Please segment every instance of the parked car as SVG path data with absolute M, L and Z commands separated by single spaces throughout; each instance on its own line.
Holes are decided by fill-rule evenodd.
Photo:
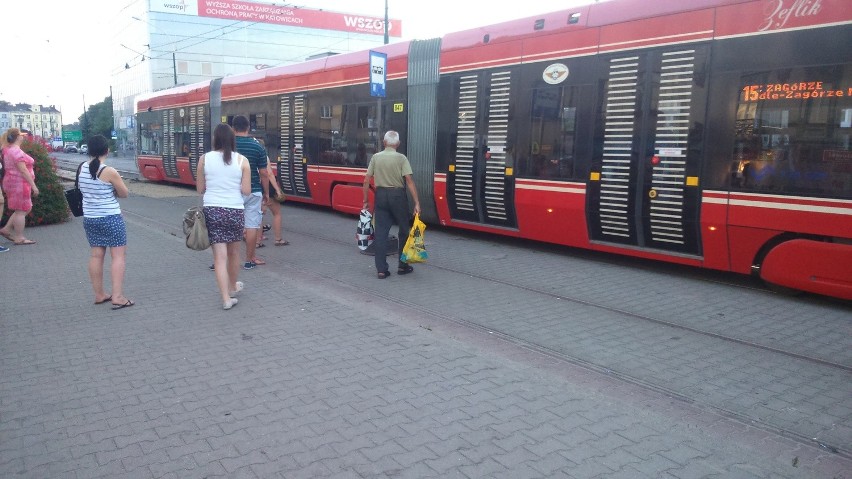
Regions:
M 79 153 L 82 154 L 87 154 L 88 152 L 88 146 L 87 144 L 83 144 L 79 149 Z
M 74 145 L 66 145 L 64 151 L 67 153 L 77 153 L 78 151 L 77 147 Z

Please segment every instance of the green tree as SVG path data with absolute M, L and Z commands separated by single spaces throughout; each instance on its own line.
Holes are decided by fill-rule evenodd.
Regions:
M 100 134 L 110 140 L 114 126 L 112 101 L 111 97 L 107 97 L 101 102 L 90 106 L 84 114 L 79 117 L 79 123 L 83 132 L 83 143 L 88 143 L 88 139 L 92 136 Z
M 51 224 L 66 221 L 69 215 L 69 210 L 64 194 L 64 189 L 56 172 L 56 168 L 53 160 L 48 154 L 47 145 L 43 139 L 28 137 L 20 148 L 35 160 L 34 165 L 35 181 L 39 191 L 39 195 L 33 198 L 33 208 L 26 217 L 26 225 L 31 226 Z M 10 213 L 7 208 L 1 221 L 4 225 L 8 219 Z

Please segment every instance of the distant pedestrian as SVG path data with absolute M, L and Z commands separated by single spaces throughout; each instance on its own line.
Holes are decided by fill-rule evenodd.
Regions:
M 3 163 L 1 158 L 0 161 L 0 218 L 2 218 L 5 210 L 5 199 L 2 187 L 3 169 Z M 0 245 L 0 253 L 8 252 L 10 248 Z
M 4 166 L 3 189 L 7 197 L 8 208 L 14 211 L 5 226 L 0 231 L 0 235 L 18 245 L 31 245 L 37 243 L 24 236 L 26 216 L 33 207 L 32 197 L 40 194 L 35 182 L 34 167 L 34 159 L 20 148 L 26 136 L 17 128 L 9 128 L 0 139 L 0 143 Z
M 386 257 L 388 234 L 393 223 L 399 225 L 399 243 L 398 258 L 401 258 L 402 250 L 411 225 L 411 219 L 405 186 L 414 200 L 414 213 L 419 214 L 421 210 L 417 190 L 412 178 L 412 170 L 408 158 L 396 150 L 400 144 L 399 134 L 391 129 L 384 136 L 385 149 L 373 155 L 369 163 L 363 186 L 363 209 L 369 209 L 369 199 L 370 179 L 374 178 L 375 188 L 375 202 L 373 215 L 375 220 L 375 238 L 373 244 L 375 248 L 375 263 L 378 279 L 384 279 L 390 276 Z M 398 274 L 403 275 L 413 272 L 413 267 L 400 260 L 398 264 Z
M 127 242 L 126 227 L 117 198 L 128 198 L 129 191 L 117 170 L 104 164 L 109 154 L 108 140 L 100 134 L 90 138 L 88 153 L 91 158 L 87 163 L 87 168 L 81 169 L 78 180 L 79 188 L 83 196 L 84 228 L 91 249 L 88 270 L 95 296 L 94 304 L 100 304 L 111 301 L 113 311 L 132 306 L 134 302 L 124 296 L 123 285 L 126 267 L 126 246 Z M 110 248 L 112 290 L 111 294 L 105 293 L 103 275 L 106 248 Z
M 249 135 L 249 121 L 245 116 L 239 115 L 233 119 L 233 126 L 236 136 L 236 151 L 248 159 L 251 177 L 251 191 L 244 196 L 245 230 L 246 254 L 245 258 L 244 269 L 249 270 L 266 263 L 255 255 L 262 224 L 262 206 L 268 203 L 269 196 L 268 192 L 267 163 L 267 154 L 265 148 L 255 139 Z
M 239 301 L 231 296 L 243 290 L 243 283 L 238 281 L 240 254 L 240 245 L 245 227 L 244 196 L 250 193 L 250 181 L 249 162 L 244 156 L 236 152 L 236 144 L 234 130 L 226 124 L 221 123 L 214 129 L 213 142 L 214 151 L 208 152 L 199 160 L 196 179 L 197 191 L 203 195 L 203 209 L 214 257 L 214 271 L 225 311 L 230 309 Z

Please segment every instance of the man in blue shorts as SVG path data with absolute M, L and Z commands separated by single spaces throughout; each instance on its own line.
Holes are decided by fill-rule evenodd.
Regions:
M 249 135 L 249 121 L 245 116 L 239 115 L 233 119 L 233 126 L 236 136 L 236 150 L 250 161 L 251 181 L 251 193 L 244 197 L 245 213 L 245 224 L 246 258 L 243 269 L 252 269 L 266 263 L 262 260 L 256 257 L 256 245 L 262 225 L 262 206 L 268 202 L 269 197 L 268 188 L 269 182 L 266 169 L 267 159 L 267 153 L 264 147 L 255 139 Z

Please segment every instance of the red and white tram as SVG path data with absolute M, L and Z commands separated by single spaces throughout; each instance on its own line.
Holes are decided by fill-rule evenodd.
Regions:
M 437 39 L 396 43 L 375 49 L 387 55 L 387 96 L 380 101 L 369 95 L 369 52 L 345 54 L 158 92 L 138 101 L 138 169 L 149 180 L 193 184 L 198 157 L 210 148 L 210 133 L 215 124 L 241 114 L 250 118 L 253 135 L 264 141 L 271 158 L 277 158 L 279 180 L 291 199 L 357 214 L 361 201 L 360 187 L 369 157 L 380 148 L 383 130 L 399 130 L 420 192 L 424 219 L 443 225 L 720 270 L 757 274 L 771 284 L 852 300 L 852 11 L 847 0 L 616 0 L 447 35 Z

